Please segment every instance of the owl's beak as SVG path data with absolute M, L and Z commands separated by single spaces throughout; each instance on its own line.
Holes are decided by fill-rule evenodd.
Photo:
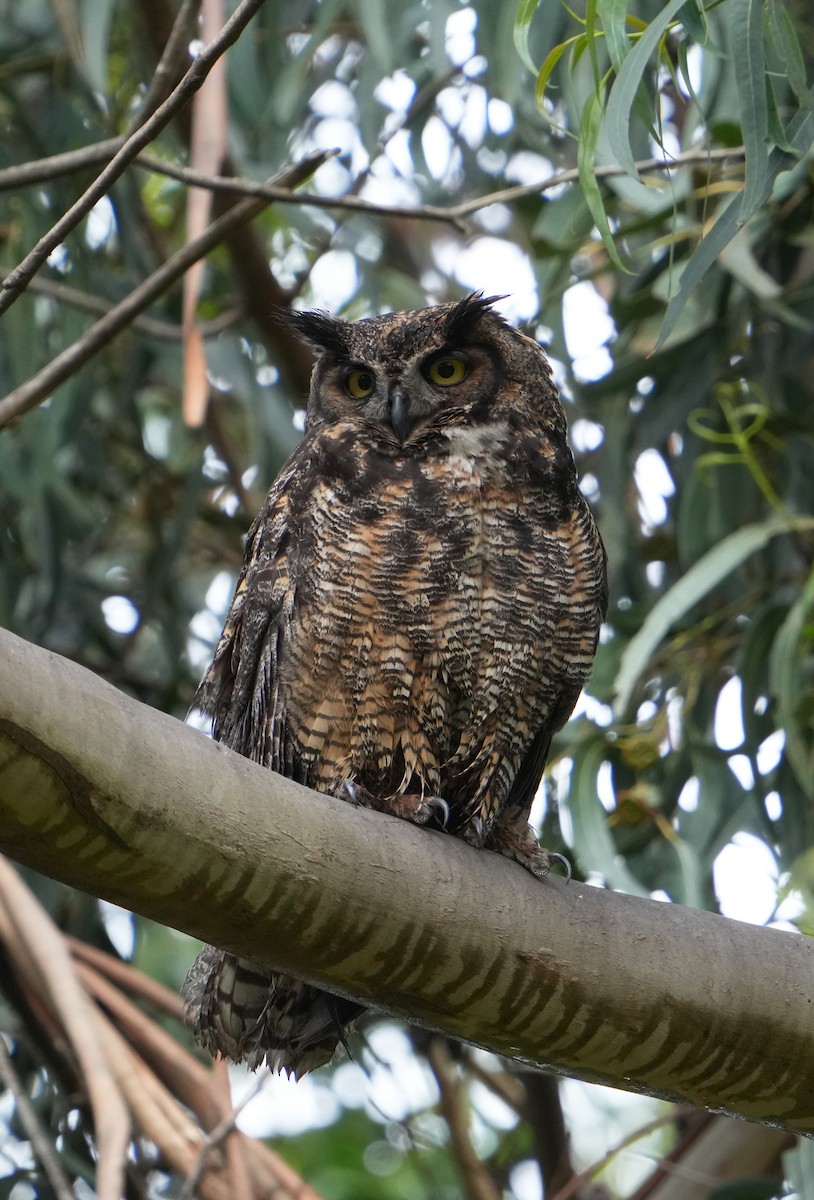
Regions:
M 405 441 L 414 423 L 409 410 L 409 395 L 399 383 L 391 383 L 388 392 L 388 403 L 390 414 L 390 423 L 396 435 L 401 442 Z

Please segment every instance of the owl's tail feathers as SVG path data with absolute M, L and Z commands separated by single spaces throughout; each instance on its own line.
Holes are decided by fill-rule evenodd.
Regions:
M 298 1077 L 331 1061 L 354 1021 L 364 1010 L 362 1006 L 284 975 L 269 972 L 250 960 L 239 958 L 211 946 L 205 946 L 190 970 L 182 989 L 186 1004 L 186 1019 L 200 1045 L 214 1055 L 219 1055 L 236 1062 L 246 1062 L 253 1071 L 265 1063 L 274 1071 L 285 1072 Z

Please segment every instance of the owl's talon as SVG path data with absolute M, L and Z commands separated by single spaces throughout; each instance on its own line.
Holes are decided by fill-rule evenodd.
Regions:
M 555 861 L 561 864 L 564 871 L 566 885 L 571 881 L 572 869 L 569 859 L 559 852 L 551 851 L 540 845 L 532 828 L 527 826 L 523 833 L 510 826 L 501 826 L 499 823 L 490 830 L 487 840 L 487 848 L 506 856 L 521 865 L 538 879 L 543 879 L 549 874 Z
M 344 779 L 339 785 L 336 790 L 336 797 L 354 805 L 358 804 L 356 783 L 352 780 L 348 779 Z
M 354 806 L 368 808 L 373 807 L 372 798 L 366 789 L 350 778 L 345 778 L 334 788 L 334 794 L 337 798 Z
M 483 822 L 480 817 L 476 816 L 470 819 L 463 828 L 463 838 L 470 844 L 479 849 L 483 846 L 484 835 L 483 830 Z
M 441 796 L 432 796 L 425 802 L 430 808 L 431 814 L 441 825 L 442 829 L 445 829 L 449 821 L 450 815 L 450 809 L 448 804 Z
M 550 859 L 555 860 L 562 864 L 565 874 L 566 885 L 572 880 L 572 867 L 570 862 L 567 857 L 557 852 L 548 852 Z
M 432 818 L 441 824 L 442 828 L 446 827 L 450 814 L 449 804 L 440 796 L 423 797 L 417 794 L 407 794 L 393 798 L 384 810 L 394 815 L 418 825 L 425 825 Z

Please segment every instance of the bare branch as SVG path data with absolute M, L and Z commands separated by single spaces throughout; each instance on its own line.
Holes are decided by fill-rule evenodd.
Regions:
M 457 205 L 451 210 L 456 218 L 463 218 L 489 205 L 499 203 L 507 204 L 531 195 L 535 195 L 567 183 L 578 182 L 579 170 L 575 168 L 557 174 L 538 184 L 513 186 Z M 712 149 L 700 147 L 669 158 L 662 157 L 640 160 L 634 164 L 639 174 L 649 174 L 660 171 L 667 171 L 690 165 L 703 165 L 708 162 L 739 161 L 745 157 L 745 149 L 741 147 Z M 604 179 L 627 175 L 626 168 L 613 165 L 600 166 L 594 169 L 595 178 Z
M 255 217 L 270 202 L 264 198 L 243 200 L 211 225 L 205 233 L 176 253 L 75 342 L 30 379 L 10 393 L 0 403 L 0 428 L 4 427 L 49 396 L 57 386 L 74 373 L 105 346 L 141 312 L 179 278 L 191 264 L 203 257 L 232 231 Z M 319 152 L 302 162 L 284 169 L 277 181 L 287 181 L 290 187 L 296 186 L 329 156 L 331 152 Z
M 242 0 L 234 14 L 224 25 L 219 36 L 203 49 L 167 100 L 131 134 L 94 182 L 0 285 L 0 315 L 8 308 L 26 288 L 30 280 L 52 252 L 107 191 L 141 150 L 152 141 L 199 88 L 215 63 L 235 41 L 265 0 Z
M 182 0 L 159 61 L 152 76 L 149 89 L 140 107 L 139 113 L 134 123 L 134 127 L 141 125 L 158 107 L 168 96 L 184 71 L 189 55 L 189 45 L 195 33 L 202 0 Z
M 0 170 L 0 191 L 15 190 L 45 182 L 107 162 L 119 151 L 126 141 L 126 137 L 116 137 L 94 143 L 86 147 L 6 168 Z
M 382 204 L 354 195 L 334 197 L 300 193 L 294 194 L 279 187 L 237 177 L 209 176 L 143 153 L 136 161 L 136 165 L 181 181 L 189 185 L 236 194 L 263 196 L 270 200 L 303 206 L 359 212 L 424 221 L 439 221 L 451 224 L 466 231 L 463 219 L 496 203 L 508 204 L 528 196 L 543 194 L 548 191 L 579 180 L 579 171 L 575 168 L 557 173 L 535 183 L 507 188 L 457 204 L 443 207 L 431 205 L 410 206 Z M 650 174 L 690 165 L 702 165 L 708 162 L 741 161 L 744 155 L 743 147 L 720 149 L 694 149 L 671 159 L 651 158 L 640 160 L 635 165 L 640 174 Z M 626 169 L 616 166 L 598 166 L 595 173 L 598 178 L 611 178 L 626 175 Z
M 159 982 L 128 964 L 98 948 L 66 934 L 65 939 L 75 959 L 88 965 L 118 986 L 136 993 L 139 997 L 163 1012 L 180 1020 L 182 1016 L 183 1003 L 179 995 Z
M 118 1200 L 123 1190 L 125 1154 L 130 1135 L 129 1114 L 102 1048 L 89 999 L 80 984 L 64 940 L 39 902 L 25 886 L 8 862 L 0 859 L 0 921 L 5 942 L 20 941 L 25 949 L 29 972 L 37 980 L 46 1003 L 59 1020 L 81 1065 L 92 1109 L 99 1156 L 98 1189 L 100 1200 Z
M 738 1182 L 751 1177 L 770 1177 L 779 1184 L 783 1177 L 781 1155 L 795 1144 L 795 1138 L 784 1130 L 769 1128 L 757 1129 L 725 1117 L 705 1113 L 699 1123 L 691 1129 L 688 1137 L 681 1138 L 673 1151 L 665 1155 L 629 1200 L 707 1200 L 712 1194 L 724 1196 L 730 1185 L 736 1195 Z M 560 1200 L 558 1195 L 551 1200 Z
M 506 860 L 437 833 L 309 791 L 241 757 L 171 718 L 141 705 L 75 664 L 0 630 L 0 849 L 37 870 L 282 971 L 502 1054 L 578 1077 L 732 1113 L 798 1132 L 814 1132 L 814 1045 L 809 1000 L 814 991 L 814 946 L 808 937 L 744 924 L 712 914 L 549 878 L 541 882 Z
M 239 1104 L 233 1107 L 231 1103 L 227 1067 L 223 1061 L 214 1064 L 215 1073 L 219 1076 L 220 1087 L 219 1092 L 224 1110 L 224 1115 L 215 1127 L 209 1132 L 200 1148 L 194 1165 L 188 1173 L 178 1194 L 178 1200 L 193 1200 L 199 1181 L 206 1167 L 206 1159 L 210 1153 L 228 1139 L 235 1130 L 237 1119 L 241 1112 L 260 1092 L 267 1080 L 267 1076 L 261 1074 Z M 242 1200 L 241 1196 L 234 1200 Z
M 0 1034 L 0 1079 L 7 1089 L 14 1095 L 19 1118 L 30 1142 L 33 1154 L 41 1166 L 58 1200 L 75 1200 L 73 1189 L 64 1173 L 57 1154 L 50 1140 L 41 1126 L 35 1110 L 16 1072 L 3 1037 Z
M 452 1059 L 446 1042 L 440 1038 L 433 1038 L 427 1048 L 427 1060 L 438 1084 L 440 1095 L 440 1107 L 450 1132 L 450 1146 L 458 1169 L 467 1200 L 500 1200 L 500 1194 L 483 1163 L 479 1159 L 474 1149 L 469 1132 L 468 1110 L 463 1081 L 457 1067 Z
M 207 176 L 143 152 L 135 160 L 135 165 L 194 186 L 230 193 L 264 197 L 283 203 L 353 212 L 363 211 L 378 215 L 445 222 L 460 226 L 465 218 L 493 204 L 500 203 L 508 204 L 531 195 L 539 195 L 565 184 L 579 181 L 576 168 L 559 172 L 535 183 L 506 188 L 450 206 L 406 206 L 381 204 L 355 195 L 333 197 L 289 192 L 285 189 L 236 176 Z M 121 147 L 123 139 L 109 139 L 83 149 L 0 170 L 0 191 L 18 188 L 61 176 L 107 160 Z M 652 158 L 640 160 L 634 164 L 641 175 L 711 162 L 742 161 L 745 153 L 743 147 L 709 149 L 699 148 L 688 151 L 672 159 Z M 610 178 L 625 175 L 625 169 L 614 166 L 596 167 L 597 178 Z
M 105 315 L 111 312 L 115 306 L 102 298 L 50 279 L 35 277 L 29 285 L 29 290 L 96 315 Z M 181 341 L 182 325 L 146 316 L 138 316 L 131 321 L 131 327 L 151 337 L 165 341 Z M 216 317 L 198 322 L 198 328 L 204 338 L 216 336 L 232 326 L 244 315 L 243 305 L 234 305 Z M 7 269 L 0 267 L 0 280 L 6 276 Z

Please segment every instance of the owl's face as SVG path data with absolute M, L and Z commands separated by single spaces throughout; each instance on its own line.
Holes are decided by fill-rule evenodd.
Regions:
M 386 314 L 350 324 L 318 312 L 294 312 L 285 320 L 321 352 L 314 369 L 308 411 L 308 426 L 344 424 L 388 454 L 417 448 L 435 433 L 455 427 L 488 426 L 513 414 L 516 419 L 530 402 L 536 404 L 538 420 L 551 400 L 561 413 L 545 356 L 535 343 L 506 324 L 490 307 L 496 298 L 484 299 L 477 293 L 457 303 L 408 312 Z

